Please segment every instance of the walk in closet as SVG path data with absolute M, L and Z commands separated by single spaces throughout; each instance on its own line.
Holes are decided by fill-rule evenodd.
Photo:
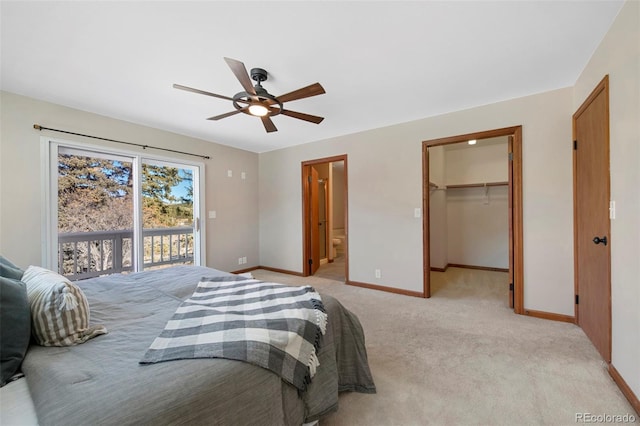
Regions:
M 431 270 L 442 271 L 454 266 L 505 271 L 509 270 L 509 169 L 508 136 L 503 136 L 482 140 L 431 147 L 429 151 L 429 174 L 430 256 Z

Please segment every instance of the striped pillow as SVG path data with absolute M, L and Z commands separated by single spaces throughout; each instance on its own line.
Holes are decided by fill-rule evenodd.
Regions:
M 62 276 L 49 270 L 35 266 L 29 266 L 21 279 L 26 285 L 31 312 L 32 334 L 37 344 L 44 346 L 70 346 L 80 344 L 94 337 L 107 332 L 105 326 L 89 326 L 89 305 L 81 289 Z

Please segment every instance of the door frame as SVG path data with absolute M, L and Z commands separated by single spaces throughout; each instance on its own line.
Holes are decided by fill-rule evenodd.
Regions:
M 522 173 L 522 125 L 515 126 L 423 141 L 422 146 L 423 173 L 422 178 L 423 204 L 423 297 L 427 298 L 431 297 L 430 272 L 430 216 L 429 212 L 430 198 L 429 175 L 429 151 L 430 147 L 466 142 L 471 139 L 484 139 L 502 136 L 513 136 L 512 161 L 509 161 L 510 172 L 509 174 L 513 205 L 512 216 L 513 220 L 509 232 L 513 253 L 513 266 L 514 304 L 514 312 L 518 314 L 524 314 L 523 234 Z
M 310 167 L 314 165 L 343 161 L 344 167 L 344 190 L 343 194 L 344 202 L 344 220 L 345 238 L 344 242 L 345 256 L 345 282 L 349 283 L 349 254 L 348 243 L 349 239 L 348 224 L 348 167 L 347 154 L 344 154 L 335 156 L 309 160 L 301 162 L 301 177 L 302 199 L 302 243 L 303 247 L 302 268 L 302 277 L 309 276 L 308 260 L 311 254 L 311 241 L 309 217 L 309 196 L 310 198 L 308 183 L 304 176 L 308 175 L 305 171 L 306 167 Z

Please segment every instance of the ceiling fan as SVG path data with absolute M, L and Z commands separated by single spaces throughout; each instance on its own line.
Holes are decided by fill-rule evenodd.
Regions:
M 243 63 L 237 60 L 224 57 L 225 60 L 244 89 L 244 91 L 237 93 L 232 97 L 225 96 L 173 83 L 174 88 L 232 101 L 235 110 L 230 112 L 208 118 L 208 120 L 219 120 L 239 113 L 243 113 L 260 118 L 267 132 L 273 132 L 278 131 L 270 117 L 281 114 L 298 119 L 318 124 L 325 118 L 289 110 L 284 108 L 284 103 L 326 93 L 324 89 L 319 82 L 276 97 L 270 94 L 263 88 L 261 83 L 267 80 L 268 72 L 260 68 L 251 68 L 250 77 Z M 251 82 L 251 78 L 256 82 L 255 87 Z

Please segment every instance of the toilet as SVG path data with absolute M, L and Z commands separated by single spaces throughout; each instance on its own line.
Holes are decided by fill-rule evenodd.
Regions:
M 341 256 L 344 252 L 344 248 L 345 234 L 344 229 L 333 229 L 332 248 L 333 251 L 332 254 L 334 258 Z

